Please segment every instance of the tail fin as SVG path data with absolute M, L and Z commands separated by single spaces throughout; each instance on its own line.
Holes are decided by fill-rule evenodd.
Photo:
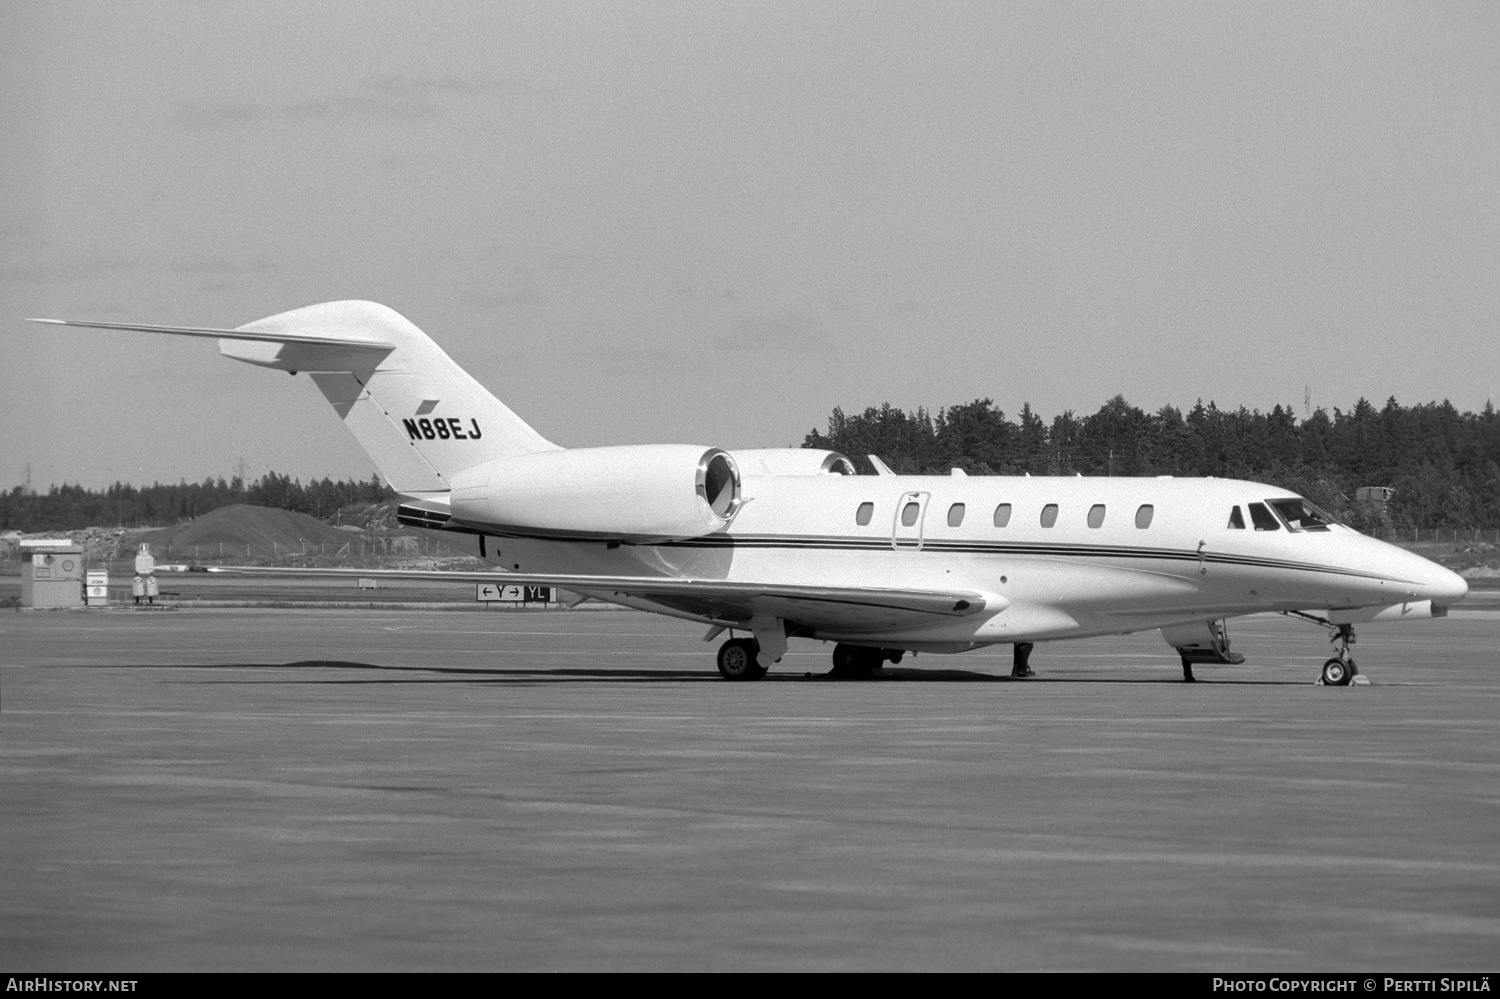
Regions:
M 537 433 L 455 363 L 412 323 L 386 306 L 364 301 L 342 301 L 310 306 L 271 316 L 232 330 L 69 322 L 65 324 L 218 338 L 222 355 L 264 367 L 309 374 L 393 489 L 407 495 L 446 493 L 454 474 L 496 458 L 560 449 Z
M 394 490 L 407 494 L 447 492 L 452 475 L 495 458 L 557 449 L 472 378 L 411 322 L 385 306 L 365 301 L 342 301 L 304 307 L 250 323 L 238 330 L 265 335 L 309 334 L 336 342 L 327 344 L 249 342 L 230 339 L 220 340 L 221 354 L 255 364 L 309 374 Z M 389 343 L 390 349 L 363 347 L 348 350 L 336 341 Z

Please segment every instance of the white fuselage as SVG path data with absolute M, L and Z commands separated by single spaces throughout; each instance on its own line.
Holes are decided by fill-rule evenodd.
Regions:
M 735 453 L 696 445 L 626 446 L 565 450 L 548 441 L 480 385 L 408 320 L 379 303 L 343 300 L 291 310 L 233 329 L 41 320 L 46 323 L 217 338 L 225 355 L 266 368 L 308 373 L 395 491 L 412 499 L 402 522 L 478 535 L 478 553 L 496 565 L 609 601 L 750 632 L 772 662 L 790 635 L 886 649 L 957 651 L 995 643 L 1020 643 L 1159 628 L 1178 649 L 1192 648 L 1194 623 L 1265 611 L 1321 610 L 1338 626 L 1387 614 L 1437 613 L 1467 592 L 1461 577 L 1413 554 L 1307 515 L 1291 492 L 1261 484 L 1221 479 L 848 475 L 848 459 L 829 451 L 758 448 Z M 297 570 L 298 575 L 361 570 Z
M 1321 530 L 1256 529 L 1245 514 L 1248 504 L 1296 496 L 1276 487 L 1236 479 L 804 475 L 745 477 L 741 505 L 725 531 L 685 540 L 640 544 L 487 537 L 486 557 L 497 564 L 529 573 L 650 575 L 745 581 L 788 580 L 809 585 L 962 589 L 986 594 L 984 614 L 877 630 L 827 621 L 807 629 L 807 637 L 933 651 L 957 651 L 989 644 L 1039 641 L 1135 631 L 1267 611 L 1380 607 L 1424 601 L 1446 606 L 1467 592 L 1462 578 L 1425 559 L 1337 524 Z M 658 604 L 599 594 L 605 598 L 669 614 Z M 1002 503 L 1010 507 L 1002 527 L 995 523 Z M 1246 527 L 1229 526 L 1236 506 Z M 684 617 L 715 623 L 711 616 L 679 612 Z

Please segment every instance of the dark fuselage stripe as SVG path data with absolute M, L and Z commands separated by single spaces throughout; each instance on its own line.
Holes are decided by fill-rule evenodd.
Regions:
M 924 541 L 919 549 L 914 541 L 893 546 L 889 538 L 865 539 L 795 537 L 739 537 L 720 535 L 659 544 L 663 547 L 684 547 L 851 551 L 888 551 L 957 554 L 976 554 L 1038 557 L 1181 561 L 1317 572 L 1373 579 L 1388 578 L 1379 574 L 1333 566 L 1262 557 L 1206 551 L 1097 545 L 1021 542 Z
M 890 537 L 862 538 L 818 536 L 740 536 L 723 534 L 673 541 L 620 542 L 637 547 L 780 550 L 789 551 L 850 551 L 948 554 L 1005 555 L 1016 557 L 1188 562 L 1317 573 L 1376 580 L 1390 578 L 1380 574 L 1327 565 L 1248 555 L 1193 550 L 1035 542 L 922 541 L 920 549 L 915 540 L 894 545 Z M 497 527 L 490 531 L 482 525 L 450 525 L 449 529 L 550 542 L 590 543 L 584 539 L 540 536 Z

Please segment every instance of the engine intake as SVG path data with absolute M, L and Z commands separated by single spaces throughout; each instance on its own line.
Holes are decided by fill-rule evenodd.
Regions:
M 721 449 L 690 445 L 639 445 L 547 451 L 493 460 L 453 476 L 450 502 L 454 521 L 488 532 L 526 536 L 654 542 L 692 538 L 723 529 L 733 519 L 741 500 L 741 475 L 732 455 Z

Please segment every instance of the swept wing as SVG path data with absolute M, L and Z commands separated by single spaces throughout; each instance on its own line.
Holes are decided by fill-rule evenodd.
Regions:
M 727 624 L 741 624 L 757 616 L 774 616 L 812 628 L 837 625 L 842 631 L 884 628 L 925 619 L 966 617 L 987 610 L 998 610 L 999 597 L 968 590 L 939 590 L 799 584 L 663 577 L 549 574 L 486 571 L 392 570 L 207 566 L 172 566 L 172 570 L 216 574 L 294 578 L 365 578 L 555 586 L 611 602 L 650 603 L 661 611 L 687 617 L 709 619 Z

